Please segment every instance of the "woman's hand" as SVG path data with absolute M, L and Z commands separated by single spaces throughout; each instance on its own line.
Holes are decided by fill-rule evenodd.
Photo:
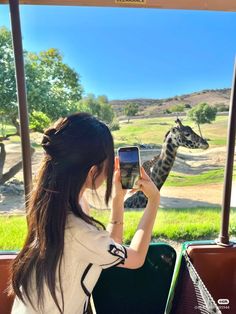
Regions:
M 132 190 L 139 190 L 143 192 L 150 201 L 158 201 L 159 203 L 160 197 L 160 193 L 158 189 L 149 176 L 148 176 L 143 167 L 141 167 L 141 177 L 140 179 L 136 181 L 135 188 Z
M 114 184 L 114 198 L 116 197 L 124 199 L 125 196 L 127 192 L 127 190 L 123 189 L 122 188 L 120 176 L 119 159 L 118 157 L 115 157 L 115 161 L 114 178 L 113 182 Z

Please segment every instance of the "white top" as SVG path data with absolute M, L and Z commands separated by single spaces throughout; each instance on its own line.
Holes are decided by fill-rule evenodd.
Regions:
M 64 296 L 64 314 L 81 314 L 86 313 L 89 297 L 101 273 L 102 269 L 107 268 L 122 263 L 127 256 L 125 247 L 114 242 L 110 237 L 108 231 L 99 230 L 95 227 L 87 223 L 70 212 L 68 215 L 65 232 L 64 252 L 61 267 L 61 279 Z M 25 305 L 17 298 L 15 299 L 11 314 L 33 314 L 37 313 L 58 314 L 59 311 L 54 302 L 48 289 L 45 284 L 44 291 L 44 309 L 37 308 L 37 297 L 34 278 L 31 279 L 31 292 L 30 296 L 36 309 L 33 309 L 29 302 Z M 56 282 L 57 299 L 60 305 L 62 305 L 58 277 L 57 275 Z

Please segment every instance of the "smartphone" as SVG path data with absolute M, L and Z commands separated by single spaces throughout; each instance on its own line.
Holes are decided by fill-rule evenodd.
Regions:
M 140 155 L 139 148 L 135 146 L 130 146 L 132 147 L 120 147 L 118 150 L 118 154 L 120 166 L 121 182 L 123 190 L 124 189 L 132 189 L 137 180 L 139 179 L 141 175 L 140 170 Z

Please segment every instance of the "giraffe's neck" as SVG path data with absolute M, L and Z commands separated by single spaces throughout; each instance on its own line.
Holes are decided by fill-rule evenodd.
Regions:
M 149 177 L 151 176 L 151 169 L 154 165 L 159 159 L 159 156 L 161 155 L 158 155 L 154 156 L 149 162 L 149 160 L 144 162 L 142 165 Z
M 155 184 L 158 188 L 159 189 L 161 188 L 168 176 L 171 170 L 175 160 L 178 148 L 177 143 L 173 143 L 173 139 L 171 137 L 167 137 L 166 141 L 163 143 L 162 148 L 160 155 L 158 159 L 153 166 L 151 173 L 151 178 Z

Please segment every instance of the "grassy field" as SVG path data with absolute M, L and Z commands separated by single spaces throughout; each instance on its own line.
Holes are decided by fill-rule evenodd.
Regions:
M 173 117 L 162 117 L 158 118 L 151 118 L 139 119 L 131 120 L 130 123 L 124 122 L 120 122 L 120 130 L 114 131 L 113 134 L 116 148 L 123 145 L 131 145 L 140 143 L 161 145 L 163 143 L 164 137 L 168 130 L 176 124 L 174 122 L 175 118 Z M 205 138 L 209 139 L 209 143 L 211 147 L 222 146 L 226 145 L 227 124 L 228 118 L 227 116 L 217 116 L 215 121 L 211 124 L 205 124 L 201 126 L 202 133 Z M 198 133 L 198 129 L 194 123 L 189 120 L 185 116 L 183 123 L 190 126 Z M 21 142 L 18 136 L 14 136 L 10 138 L 10 142 L 15 143 Z M 8 125 L 6 129 L 8 131 L 5 133 L 15 133 L 14 127 Z M 31 133 L 32 143 L 34 143 L 34 133 Z M 39 146 L 38 144 L 34 144 L 35 147 Z M 0 131 L 0 137 L 1 135 L 1 129 Z
M 129 123 L 121 123 L 120 126 L 121 126 L 120 130 L 113 132 L 116 147 L 123 145 L 138 143 L 153 144 L 163 144 L 164 137 L 168 130 L 175 125 L 173 117 L 160 117 L 162 118 L 137 119 L 133 120 Z M 208 139 L 211 147 L 222 146 L 226 145 L 227 124 L 228 118 L 227 116 L 217 116 L 216 120 L 211 124 L 206 124 L 201 126 L 202 133 L 204 137 Z M 194 123 L 187 119 L 184 119 L 183 124 L 191 126 L 196 133 L 198 133 L 198 129 Z
M 218 236 L 220 225 L 220 208 L 185 208 L 183 209 L 159 209 L 159 210 L 153 232 L 154 240 L 163 239 L 181 241 L 203 239 L 213 239 Z M 0 216 L 0 250 L 6 250 L 19 249 L 22 247 L 26 233 L 26 222 L 25 217 L 4 216 Z M 124 242 L 128 244 L 132 238 L 142 214 L 140 211 L 127 211 L 125 214 L 125 223 Z M 94 211 L 93 216 L 105 224 L 107 224 L 109 217 L 109 211 Z M 230 231 L 231 235 L 236 236 L 236 210 L 231 210 L 231 220 Z
M 225 169 L 223 168 L 219 168 L 221 169 L 211 170 L 205 171 L 199 174 L 193 174 L 193 175 L 174 172 L 172 171 L 168 177 L 165 183 L 165 186 L 171 186 L 175 187 L 186 186 L 192 186 L 204 184 L 222 183 L 224 181 L 224 177 Z M 233 180 L 236 180 L 236 167 L 234 167 L 233 172 Z

